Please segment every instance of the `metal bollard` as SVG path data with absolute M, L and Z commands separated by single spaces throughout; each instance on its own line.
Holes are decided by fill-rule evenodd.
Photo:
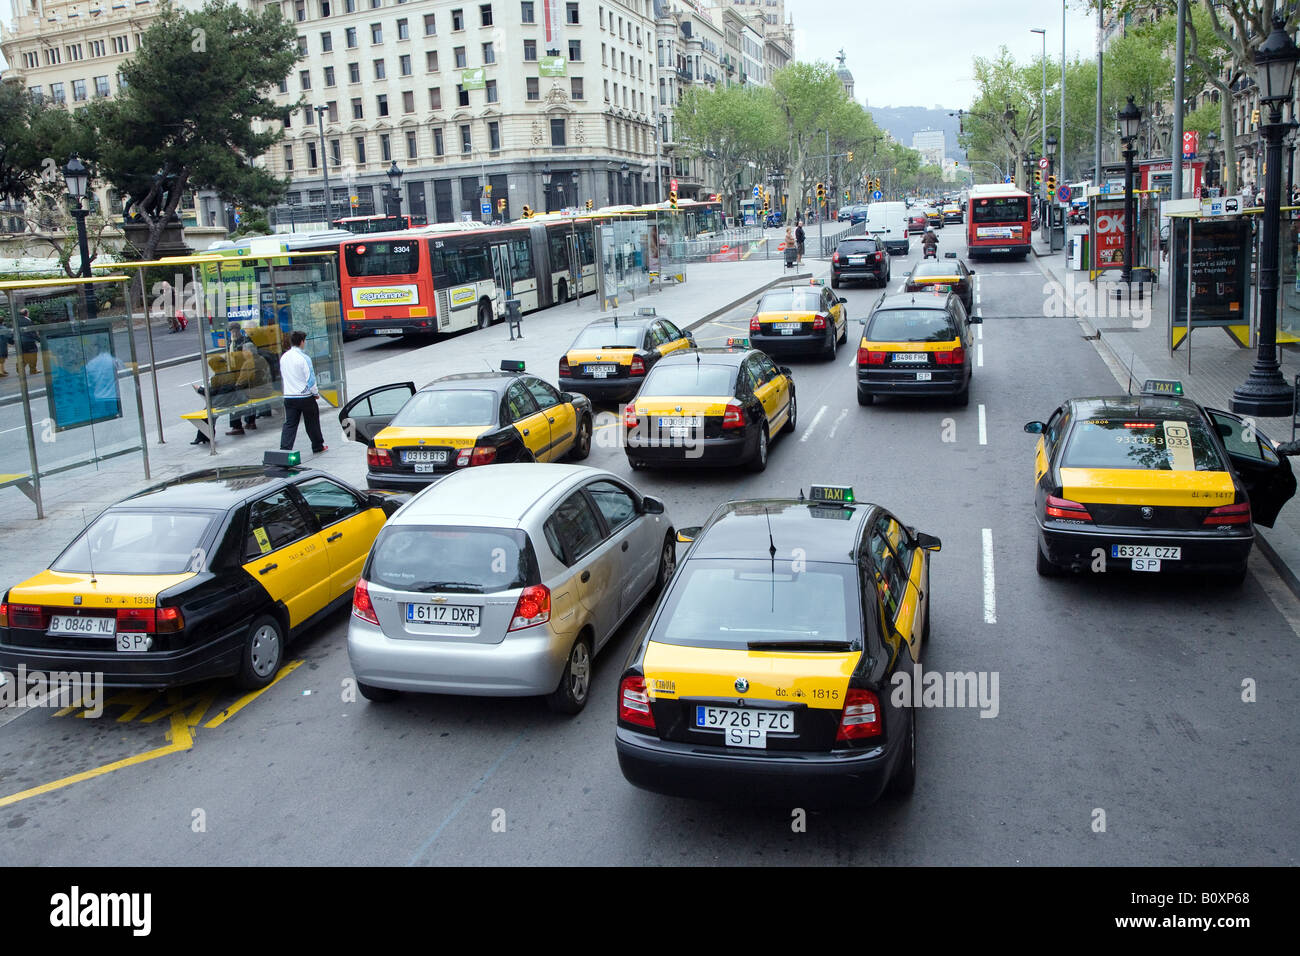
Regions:
M 505 301 L 506 317 L 510 334 L 510 341 L 523 338 L 521 328 L 521 305 L 519 299 L 508 299 Z

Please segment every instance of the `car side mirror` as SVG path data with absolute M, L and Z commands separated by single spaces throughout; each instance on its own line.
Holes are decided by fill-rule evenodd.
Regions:
M 838 297 L 836 301 L 840 304 L 847 304 L 847 298 L 843 297 Z
M 967 270 L 968 274 L 973 275 L 976 273 L 976 270 L 968 267 Z
M 1026 433 L 1033 434 L 1042 434 L 1045 430 L 1045 423 L 1038 421 L 1032 421 L 1024 425 L 1023 429 Z
M 1289 457 L 1300 456 L 1300 440 L 1277 444 L 1274 449 L 1278 455 L 1284 457 Z
M 792 377 L 793 375 L 792 371 L 789 367 L 785 366 L 778 366 L 778 371 L 783 375 L 787 377 Z
M 693 526 L 681 529 L 676 532 L 676 539 L 678 543 L 692 543 L 698 535 L 701 530 L 701 526 Z
M 575 397 L 574 393 L 565 391 L 566 392 L 561 392 L 561 398 L 563 402 L 568 403 L 572 403 L 575 401 Z
M 936 536 L 925 533 L 917 533 L 915 536 L 915 543 L 917 547 L 923 550 L 931 552 L 939 552 L 941 549 L 941 540 Z
M 666 509 L 664 503 L 661 499 L 650 496 L 645 496 L 642 500 L 642 510 L 644 514 L 660 515 L 664 514 Z

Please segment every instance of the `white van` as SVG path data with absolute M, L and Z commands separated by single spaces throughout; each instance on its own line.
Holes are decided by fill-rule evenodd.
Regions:
M 910 250 L 907 210 L 906 203 L 899 201 L 891 202 L 876 202 L 868 204 L 865 225 L 866 233 L 876 237 L 882 241 L 887 251 L 892 254 L 907 254 Z

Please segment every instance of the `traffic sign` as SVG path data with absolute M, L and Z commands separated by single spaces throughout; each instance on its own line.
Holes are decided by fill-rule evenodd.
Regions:
M 1061 202 L 1069 202 L 1071 197 L 1071 188 L 1066 184 L 1061 184 L 1057 189 L 1057 196 Z
M 1012 182 L 1012 178 L 1009 176 L 1004 176 L 1004 182 L 1005 184 L 1009 184 Z
M 485 216 L 490 215 L 491 210 L 490 203 L 486 201 L 482 201 L 480 207 L 481 215 Z
M 874 190 L 872 193 L 872 198 L 877 201 L 881 200 L 883 193 L 879 190 Z
M 753 196 L 756 200 L 760 198 L 761 192 L 760 187 L 756 184 L 753 188 Z
M 1047 169 L 1049 165 L 1049 161 L 1047 157 L 1040 157 L 1038 161 L 1038 165 L 1040 169 Z

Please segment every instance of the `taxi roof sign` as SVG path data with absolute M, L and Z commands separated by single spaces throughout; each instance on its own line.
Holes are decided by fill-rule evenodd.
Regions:
M 746 349 L 750 348 L 750 339 L 743 337 L 729 337 L 726 344 L 728 348 L 739 348 Z
M 1141 392 L 1143 396 L 1165 396 L 1182 397 L 1184 393 L 1183 384 L 1178 380 L 1169 380 L 1149 379 L 1144 382 Z
M 286 468 L 297 467 L 301 462 L 301 452 L 294 450 L 266 450 L 264 454 L 263 464 L 265 467 Z
M 809 500 L 816 504 L 822 503 L 840 505 L 854 504 L 855 500 L 854 492 L 852 486 L 812 485 L 810 489 Z
M 638 307 L 636 311 L 636 315 L 647 316 L 653 316 L 657 314 L 655 307 Z
M 500 364 L 500 370 L 506 372 L 516 372 L 521 373 L 525 371 L 525 362 L 522 360 L 502 360 Z

